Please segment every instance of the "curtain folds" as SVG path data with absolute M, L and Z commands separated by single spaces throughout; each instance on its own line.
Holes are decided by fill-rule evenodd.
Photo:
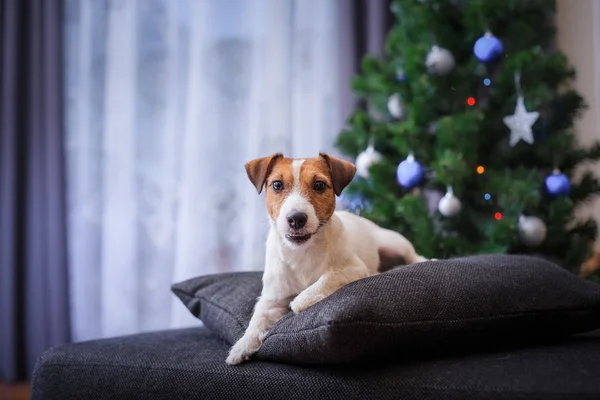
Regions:
M 295 157 L 316 155 L 320 150 L 337 154 L 333 141 L 356 105 L 350 90 L 350 79 L 357 70 L 361 53 L 368 47 L 375 52 L 383 39 L 380 26 L 388 9 L 388 0 L 126 0 L 112 1 L 66 0 L 65 44 L 66 48 L 66 148 L 68 172 L 68 221 L 71 288 L 72 336 L 79 340 L 198 324 L 168 290 L 171 283 L 195 276 L 220 272 L 262 269 L 268 223 L 262 199 L 248 181 L 243 165 L 249 160 L 276 152 Z
M 65 212 L 65 187 L 63 143 L 62 74 L 62 6 L 59 0 L 5 0 L 0 3 L 0 50 L 1 54 L 0 79 L 1 102 L 0 107 L 0 380 L 10 381 L 29 378 L 37 358 L 48 347 L 69 341 L 69 323 L 67 254 Z

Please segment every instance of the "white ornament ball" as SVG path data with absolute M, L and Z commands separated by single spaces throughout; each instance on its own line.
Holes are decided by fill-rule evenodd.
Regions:
M 455 64 L 455 60 L 452 54 L 448 49 L 442 48 L 438 46 L 433 46 L 427 55 L 426 62 L 426 66 L 431 73 L 438 75 L 446 75 L 454 68 Z
M 540 218 L 533 216 L 520 216 L 517 226 L 521 242 L 525 245 L 531 247 L 539 246 L 545 239 L 547 234 L 547 228 L 544 222 Z
M 447 192 L 440 200 L 438 204 L 438 209 L 441 214 L 447 217 L 455 216 L 461 211 L 462 205 L 459 199 L 451 192 Z
M 382 160 L 382 155 L 378 152 L 372 147 L 368 147 L 367 149 L 359 154 L 356 159 L 355 164 L 357 170 L 357 174 L 361 177 L 365 179 L 369 179 L 369 171 L 372 165 L 378 163 Z
M 388 100 L 387 107 L 390 114 L 393 117 L 397 119 L 401 119 L 404 115 L 404 110 L 402 105 L 402 101 L 400 96 L 397 92 L 396 94 L 391 95 Z

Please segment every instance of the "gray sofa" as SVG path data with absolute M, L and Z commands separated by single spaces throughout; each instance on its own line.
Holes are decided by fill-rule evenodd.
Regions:
M 216 339 L 208 329 L 195 328 L 155 332 L 63 345 L 46 351 L 35 368 L 32 389 L 32 400 L 157 399 L 342 399 L 529 399 L 600 399 L 600 331 L 577 335 L 565 340 L 536 346 L 458 356 L 450 356 L 388 364 L 359 363 L 336 366 L 307 366 L 255 361 L 233 367 L 224 364 L 228 346 Z

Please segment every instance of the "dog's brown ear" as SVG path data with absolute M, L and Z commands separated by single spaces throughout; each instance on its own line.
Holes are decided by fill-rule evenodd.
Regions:
M 319 153 L 320 157 L 324 158 L 328 165 L 331 173 L 332 181 L 335 194 L 339 196 L 344 188 L 351 182 L 355 175 L 356 171 L 356 166 L 349 162 L 329 155 L 324 153 Z
M 282 153 L 277 153 L 270 156 L 256 159 L 249 162 L 245 164 L 245 167 L 248 177 L 255 187 L 259 195 L 260 194 L 267 178 L 277 160 L 278 159 L 283 157 Z

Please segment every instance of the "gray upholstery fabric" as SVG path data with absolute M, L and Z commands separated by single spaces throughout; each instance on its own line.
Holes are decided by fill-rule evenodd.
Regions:
M 192 279 L 173 285 L 172 289 L 194 316 L 198 317 L 216 336 L 230 344 L 234 343 L 238 338 L 242 336 L 248 324 L 255 303 L 262 289 L 262 272 L 236 272 L 218 274 Z
M 301 363 L 335 363 L 350 362 L 373 357 L 389 357 L 393 359 L 436 356 L 450 352 L 460 352 L 524 344 L 554 337 L 600 328 L 600 285 L 586 281 L 545 260 L 527 256 L 484 255 L 448 260 L 431 261 L 403 267 L 346 285 L 329 297 L 296 316 L 290 311 L 268 333 L 256 357 L 261 360 Z M 241 336 L 251 317 L 253 305 L 261 290 L 261 274 L 250 273 L 207 276 L 193 279 L 173 285 L 173 290 L 190 310 L 218 335 L 231 345 Z
M 193 399 L 244 399 L 294 400 L 339 399 L 345 400 L 428 399 L 492 400 L 503 399 L 572 399 L 583 400 L 600 398 L 600 332 L 570 339 L 564 343 L 519 350 L 492 352 L 476 355 L 390 364 L 347 364 L 335 366 L 299 366 L 257 361 L 235 366 L 225 365 L 228 346 L 212 337 L 206 328 L 187 329 L 159 332 L 65 345 L 48 350 L 39 361 L 32 382 L 32 400 L 87 400 L 110 399 L 180 400 Z

